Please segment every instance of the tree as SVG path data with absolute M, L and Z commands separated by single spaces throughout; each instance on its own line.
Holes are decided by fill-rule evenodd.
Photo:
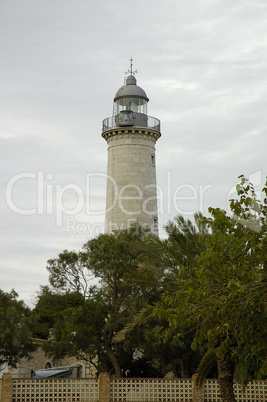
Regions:
M 31 331 L 32 321 L 30 311 L 26 306 L 23 301 L 18 300 L 18 294 L 13 290 L 9 293 L 0 290 L 0 367 L 6 364 L 11 367 L 15 367 L 19 360 L 24 357 L 28 357 L 35 349 L 31 337 Z
M 85 299 L 81 293 L 76 292 L 56 293 L 47 287 L 43 287 L 41 292 L 38 297 L 38 301 L 33 312 L 37 318 L 38 326 L 34 335 L 47 341 L 44 346 L 45 351 L 56 360 L 66 356 L 76 356 L 77 360 L 82 360 L 90 363 L 95 366 L 97 371 L 101 371 L 99 364 L 98 354 L 101 343 L 101 330 L 104 324 L 104 313 L 101 311 L 102 303 L 97 301 L 97 298 L 91 297 Z
M 164 240 L 154 237 L 150 242 L 151 246 L 145 260 L 139 266 L 135 280 L 140 282 L 144 282 L 159 289 L 159 297 L 162 293 L 171 294 L 177 291 L 177 281 L 187 281 L 194 273 L 195 267 L 200 257 L 201 252 L 206 248 L 206 244 L 205 240 L 208 234 L 208 230 L 207 225 L 202 222 L 202 214 L 198 213 L 194 215 L 195 223 L 189 220 L 185 220 L 183 216 L 177 216 L 173 222 L 169 221 L 165 228 L 168 235 L 168 239 Z M 157 307 L 159 298 L 154 300 L 154 304 L 144 306 L 134 318 L 116 335 L 115 339 L 121 341 L 137 327 L 142 327 L 144 335 L 144 340 L 142 344 L 142 349 L 147 356 L 153 356 L 153 360 L 159 363 L 163 375 L 170 371 L 174 373 L 176 377 L 190 377 L 194 374 L 203 354 L 203 349 L 200 345 L 196 350 L 192 350 L 191 345 L 194 338 L 195 330 L 195 324 L 182 322 L 177 323 L 170 333 L 169 328 L 169 324 L 165 317 L 164 313 L 161 315 L 155 314 L 155 304 Z
M 210 208 L 211 218 L 202 218 L 203 225 L 208 226 L 210 234 L 203 237 L 205 246 L 195 264 L 188 275 L 188 270 L 180 270 L 176 291 L 165 293 L 152 312 L 159 317 L 165 316 L 169 323 L 169 328 L 166 332 L 173 332 L 181 323 L 194 326 L 196 330 L 192 347 L 205 346 L 208 350 L 200 365 L 199 373 L 204 378 L 211 363 L 215 358 L 217 362 L 218 373 L 222 402 L 229 402 L 235 401 L 233 390 L 233 379 L 234 371 L 237 380 L 244 384 L 252 377 L 266 375 L 266 329 L 267 323 L 266 312 L 267 224 L 267 197 L 262 203 L 256 199 L 254 187 L 241 175 L 241 181 L 237 188 L 239 199 L 232 200 L 230 204 L 234 216 L 228 216 L 225 211 L 218 208 Z M 267 185 L 262 191 L 267 196 Z
M 72 353 L 79 358 L 88 356 L 97 357 L 101 348 L 100 359 L 97 365 L 98 370 L 110 368 L 110 363 L 118 377 L 127 371 L 129 367 L 125 367 L 125 361 L 133 360 L 133 355 L 138 345 L 138 331 L 127 338 L 123 344 L 114 342 L 114 336 L 136 313 L 139 309 L 149 302 L 152 302 L 159 293 L 157 289 L 142 282 L 135 281 L 139 265 L 144 260 L 147 250 L 146 239 L 150 236 L 147 230 L 137 224 L 129 229 L 115 232 L 111 234 L 102 234 L 85 244 L 81 252 L 70 252 L 65 250 L 58 258 L 48 261 L 47 267 L 50 274 L 49 279 L 52 289 L 48 295 L 42 295 L 38 302 L 36 312 L 40 312 L 41 305 L 52 301 L 52 297 L 58 291 L 57 300 L 65 306 L 58 312 L 51 312 L 55 319 L 51 321 L 51 317 L 46 317 L 42 308 L 42 320 L 52 323 L 54 327 L 55 340 L 60 341 L 56 344 L 50 341 L 49 348 L 57 357 Z M 77 305 L 68 306 L 67 302 L 71 298 L 79 300 Z M 90 286 L 88 280 L 95 278 L 95 284 Z
M 190 272 L 193 267 L 194 269 L 202 251 L 206 250 L 206 239 L 208 232 L 208 225 L 203 221 L 203 216 L 200 212 L 194 214 L 194 222 L 185 219 L 182 215 L 178 215 L 173 222 L 169 221 L 165 228 L 168 235 L 167 246 L 170 251 L 169 255 L 170 255 L 179 270 L 184 269 Z

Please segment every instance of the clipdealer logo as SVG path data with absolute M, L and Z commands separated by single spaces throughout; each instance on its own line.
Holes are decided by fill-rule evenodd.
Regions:
M 87 174 L 84 188 L 74 183 L 69 183 L 64 185 L 51 182 L 56 178 L 52 172 L 46 174 L 41 170 L 36 172 L 25 172 L 16 174 L 7 182 L 5 194 L 6 202 L 9 209 L 16 214 L 24 216 L 39 215 L 55 215 L 56 226 L 62 226 L 64 216 L 74 216 L 78 214 L 83 210 L 89 215 L 98 215 L 104 213 L 103 209 L 97 210 L 90 201 L 92 199 L 90 181 L 94 178 L 98 178 L 98 180 L 102 178 L 106 179 L 107 175 L 100 173 L 95 173 Z M 34 185 L 34 191 L 30 194 L 35 194 L 35 204 L 33 208 L 27 207 L 21 205 L 20 197 L 15 194 L 18 187 L 28 184 L 30 180 Z M 72 201 L 70 206 L 68 200 L 70 197 Z
M 24 172 L 18 173 L 10 178 L 6 186 L 5 196 L 7 205 L 10 210 L 16 214 L 25 216 L 40 215 L 55 215 L 55 226 L 62 226 L 65 217 L 74 217 L 83 212 L 88 216 L 96 216 L 103 215 L 117 205 L 124 215 L 134 216 L 136 213 L 129 210 L 127 203 L 131 197 L 128 193 L 129 188 L 135 190 L 135 195 L 132 196 L 133 201 L 140 200 L 140 209 L 137 213 L 175 215 L 180 214 L 188 216 L 194 214 L 197 210 L 203 212 L 206 192 L 213 187 L 211 184 L 205 185 L 194 186 L 190 184 L 184 184 L 174 187 L 172 181 L 172 174 L 170 171 L 166 173 L 166 179 L 163 186 L 150 184 L 142 188 L 133 184 L 129 184 L 120 187 L 112 177 L 103 173 L 89 173 L 85 175 L 85 179 L 84 186 L 80 186 L 74 183 L 62 184 L 56 182 L 54 174 L 41 171 L 35 172 Z M 113 188 L 113 203 L 106 209 L 105 203 L 99 203 L 96 194 L 96 190 L 99 185 L 103 185 L 103 179 L 105 182 L 110 181 Z M 157 211 L 149 211 L 147 207 L 148 201 L 154 198 L 157 200 Z M 153 186 L 155 190 L 153 197 L 147 198 L 142 191 L 149 191 Z M 23 189 L 30 185 L 31 190 L 27 199 L 23 198 Z M 105 194 L 102 189 L 101 198 L 105 200 Z M 72 219 L 70 226 L 74 227 L 75 221 Z M 185 202 L 188 207 L 184 208 Z

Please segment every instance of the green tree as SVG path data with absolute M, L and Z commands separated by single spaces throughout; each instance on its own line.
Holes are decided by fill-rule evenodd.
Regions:
M 31 329 L 33 322 L 32 322 L 30 309 L 26 307 L 23 301 L 17 299 L 19 295 L 13 290 L 9 293 L 0 290 L 0 368 L 5 364 L 15 368 L 19 360 L 24 357 L 28 357 L 35 349 L 31 337 Z
M 101 309 L 103 304 L 97 301 L 93 296 L 86 298 L 80 293 L 76 292 L 56 293 L 47 287 L 43 287 L 41 292 L 38 297 L 38 301 L 33 312 L 37 318 L 38 324 L 35 332 L 35 336 L 48 340 L 44 347 L 46 352 L 57 360 L 65 356 L 76 356 L 76 358 L 90 363 L 95 366 L 97 371 L 102 371 L 97 358 L 101 341 L 101 331 L 104 324 L 104 315 Z
M 169 333 L 169 324 L 164 314 L 156 316 L 154 307 L 163 292 L 170 294 L 177 291 L 177 280 L 186 281 L 193 275 L 195 267 L 200 257 L 201 252 L 206 248 L 206 238 L 208 234 L 208 229 L 206 224 L 202 222 L 202 214 L 198 213 L 194 215 L 195 223 L 185 219 L 183 216 L 177 216 L 173 222 L 169 221 L 165 229 L 169 236 L 165 241 L 155 237 L 150 240 L 151 246 L 145 260 L 139 266 L 135 280 L 155 287 L 159 290 L 158 294 L 159 298 L 154 300 L 154 304 L 145 306 L 116 336 L 116 340 L 122 340 L 137 327 L 143 328 L 143 342 L 139 344 L 144 353 L 160 366 L 161 375 L 165 375 L 168 371 L 172 371 L 176 377 L 190 377 L 194 374 L 203 354 L 203 348 L 200 346 L 192 351 L 191 344 L 194 338 L 195 328 L 195 323 L 189 323 L 179 322 L 174 329 Z
M 203 215 L 200 213 L 194 213 L 194 222 L 185 219 L 182 215 L 178 215 L 173 222 L 169 221 L 165 228 L 168 235 L 168 239 L 164 248 L 169 250 L 170 259 L 172 259 L 179 270 L 180 273 L 182 269 L 190 273 L 193 267 L 194 269 L 202 251 L 206 250 L 206 239 L 208 232 L 208 226 L 203 220 Z M 163 247 L 164 243 L 162 243 Z
M 140 226 L 136 225 L 129 229 L 108 234 L 101 235 L 85 244 L 81 252 L 69 252 L 65 250 L 58 258 L 48 261 L 49 280 L 51 287 L 50 295 L 42 295 L 37 305 L 36 313 L 42 311 L 41 315 L 42 321 L 53 325 L 55 338 L 59 342 L 57 346 L 51 341 L 49 345 L 51 351 L 58 357 L 68 353 L 74 354 L 78 357 L 89 355 L 95 358 L 101 348 L 100 359 L 97 366 L 99 370 L 109 368 L 111 364 L 118 378 L 129 369 L 125 365 L 125 361 L 131 360 L 138 345 L 137 339 L 138 333 L 132 334 L 122 343 L 114 343 L 114 336 L 144 305 L 154 300 L 159 291 L 152 286 L 135 280 L 140 264 L 144 259 L 147 252 L 147 240 L 150 236 L 147 230 Z M 53 303 L 52 295 L 58 293 L 56 300 L 63 303 L 63 308 L 45 315 L 43 306 L 47 303 Z M 68 306 L 68 300 L 74 296 L 79 305 Z M 96 279 L 94 285 L 89 282 L 92 278 Z M 60 300 L 59 295 L 64 296 Z
M 233 390 L 233 374 L 243 385 L 253 376 L 263 376 L 266 372 L 266 291 L 267 243 L 266 236 L 267 198 L 262 203 L 256 199 L 254 187 L 243 176 L 237 190 L 240 199 L 230 201 L 233 216 L 228 216 L 224 210 L 210 208 L 211 218 L 203 218 L 201 223 L 209 228 L 210 235 L 202 237 L 205 245 L 189 274 L 187 270 L 180 270 L 176 291 L 164 294 L 160 303 L 154 308 L 153 312 L 156 316 L 166 318 L 170 324 L 167 332 L 171 333 L 182 323 L 196 327 L 196 331 L 192 345 L 194 348 L 200 345 L 206 347 L 208 351 L 199 367 L 200 378 L 204 378 L 212 361 L 216 359 L 222 401 L 227 402 L 235 401 Z M 262 192 L 267 195 L 266 185 Z

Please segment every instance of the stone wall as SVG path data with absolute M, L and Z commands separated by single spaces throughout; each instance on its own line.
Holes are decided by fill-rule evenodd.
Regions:
M 103 132 L 102 136 L 106 139 L 108 146 L 108 155 L 106 207 L 106 233 L 110 233 L 114 230 L 121 229 L 127 229 L 133 222 L 138 222 L 142 225 L 148 225 L 153 233 L 157 234 L 158 230 L 158 213 L 157 198 L 156 177 L 155 144 L 161 133 L 154 130 L 133 128 L 129 129 L 118 128 Z

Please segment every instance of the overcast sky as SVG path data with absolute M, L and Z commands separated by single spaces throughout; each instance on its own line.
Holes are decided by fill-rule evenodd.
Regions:
M 161 190 L 159 218 L 160 235 L 164 236 L 163 224 L 178 214 L 190 217 L 199 210 L 206 214 L 209 206 L 227 208 L 239 175 L 243 174 L 254 183 L 258 191 L 263 185 L 267 172 L 267 0 L 137 0 L 133 2 L 118 0 L 0 0 L 0 58 L 1 224 L 0 289 L 10 291 L 13 287 L 31 307 L 40 286 L 47 284 L 48 276 L 45 263 L 64 249 L 79 250 L 85 242 L 103 231 L 105 202 L 105 177 L 107 161 L 107 146 L 101 135 L 101 124 L 103 119 L 112 115 L 113 97 L 123 82 L 132 56 L 138 85 L 144 89 L 149 97 L 148 114 L 161 120 L 162 136 L 157 143 L 156 152 L 158 185 Z

